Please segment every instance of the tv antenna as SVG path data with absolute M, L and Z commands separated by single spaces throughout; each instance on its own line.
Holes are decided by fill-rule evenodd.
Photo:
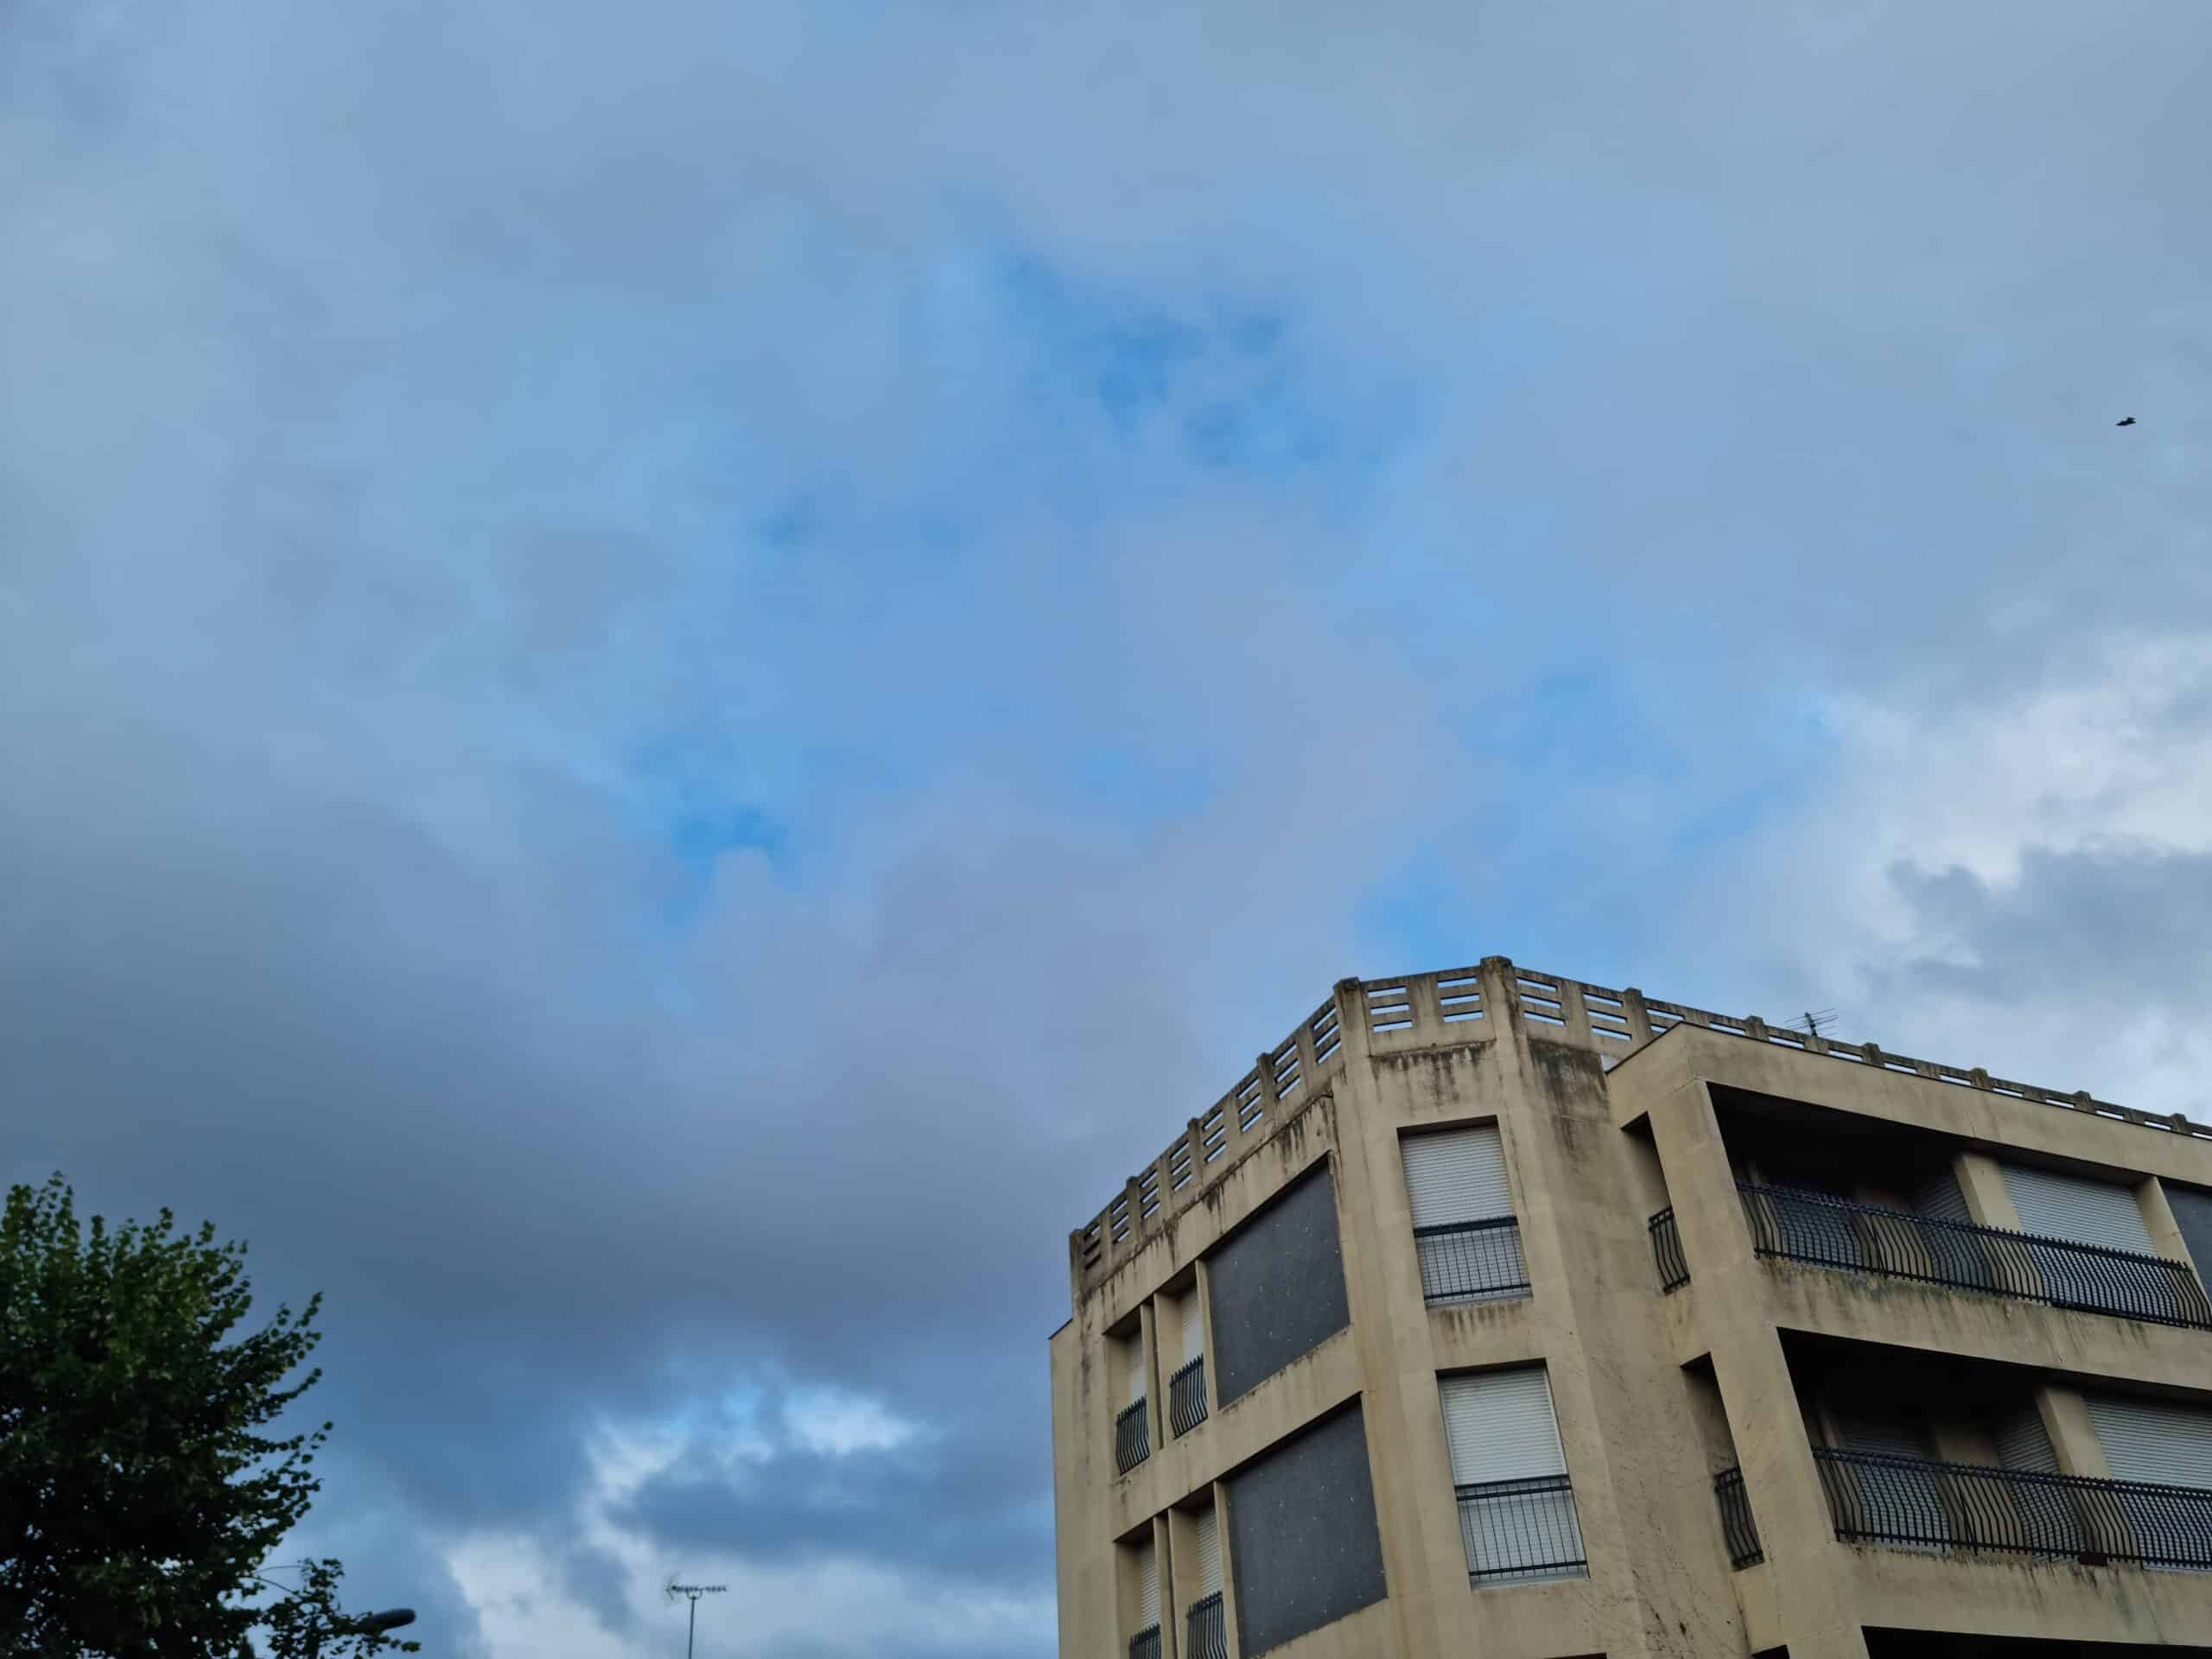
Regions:
M 1823 1010 L 1805 1012 L 1800 1020 L 1789 1023 L 1789 1028 L 1804 1032 L 1808 1035 L 1818 1038 L 1824 1035 L 1823 1027 L 1834 1024 L 1837 1010 L 1830 1008 Z
M 726 1592 L 728 1586 L 722 1585 L 701 1585 L 679 1583 L 672 1573 L 664 1583 L 664 1596 L 671 1603 L 679 1596 L 688 1597 L 690 1605 L 686 1652 L 688 1659 L 691 1659 L 696 1631 L 696 1608 L 700 1599 L 706 1594 Z

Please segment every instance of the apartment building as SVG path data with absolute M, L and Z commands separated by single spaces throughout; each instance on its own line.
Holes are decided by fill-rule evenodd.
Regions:
M 1061 1659 L 1445 1659 L 1788 1656 L 1794 1659 L 2028 1659 L 2212 1649 L 2212 1127 L 1525 969 L 1493 957 L 1469 969 L 1345 982 L 1070 1239 L 1073 1317 L 1051 1340 Z

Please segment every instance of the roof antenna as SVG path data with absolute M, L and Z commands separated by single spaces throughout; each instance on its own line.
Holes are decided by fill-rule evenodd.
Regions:
M 700 1598 L 705 1594 L 726 1592 L 727 1585 L 696 1585 L 678 1583 L 672 1573 L 664 1584 L 664 1595 L 671 1603 L 679 1595 L 688 1597 L 690 1604 L 689 1631 L 687 1635 L 686 1659 L 691 1659 L 693 1641 L 696 1637 L 696 1607 Z
M 1833 1025 L 1837 1011 L 1831 1008 L 1815 1012 L 1806 1011 L 1800 1020 L 1790 1022 L 1789 1028 L 1801 1031 L 1812 1037 L 1818 1038 L 1823 1034 L 1823 1024 Z

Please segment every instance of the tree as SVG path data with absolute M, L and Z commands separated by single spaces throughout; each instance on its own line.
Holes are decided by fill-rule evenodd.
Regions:
M 80 1230 L 69 1187 L 57 1173 L 41 1189 L 11 1187 L 0 1225 L 0 1651 L 70 1659 L 214 1659 L 251 1654 L 251 1632 L 297 1643 L 316 1623 L 338 1629 L 334 1560 L 270 1606 L 249 1605 L 268 1583 L 257 1571 L 308 1510 L 321 1483 L 311 1467 L 333 1425 L 279 1439 L 263 1431 L 320 1380 L 320 1370 L 288 1387 L 286 1380 L 315 1348 L 319 1294 L 296 1317 L 283 1305 L 265 1327 L 239 1334 L 252 1303 L 242 1243 L 216 1244 L 213 1223 L 181 1236 L 167 1208 L 150 1228 L 132 1221 L 111 1230 L 99 1216 Z M 369 1635 L 352 1652 L 412 1645 Z

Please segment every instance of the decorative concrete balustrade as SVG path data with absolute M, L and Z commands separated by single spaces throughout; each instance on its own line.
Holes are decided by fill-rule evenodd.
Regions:
M 1096 1218 L 1071 1236 L 1071 1273 L 1076 1294 L 1108 1275 L 1236 1161 L 1329 1091 L 1344 1065 L 1344 1020 L 1360 1021 L 1370 1055 L 1484 1040 L 1503 1022 L 1518 1022 L 1533 1038 L 1590 1049 L 1610 1059 L 1631 1054 L 1678 1025 L 1688 1025 L 1834 1059 L 2072 1111 L 2088 1113 L 2167 1133 L 2212 1139 L 2212 1128 L 2177 1113 L 2164 1116 L 2094 1099 L 2086 1091 L 2057 1091 L 1893 1053 L 1873 1043 L 1842 1043 L 1756 1017 L 1738 1018 L 1649 998 L 1634 988 L 1616 990 L 1522 968 L 1503 957 L 1491 957 L 1472 967 L 1364 982 L 1348 979 L 1281 1043 L 1257 1058 L 1253 1068 L 1122 1190 Z

